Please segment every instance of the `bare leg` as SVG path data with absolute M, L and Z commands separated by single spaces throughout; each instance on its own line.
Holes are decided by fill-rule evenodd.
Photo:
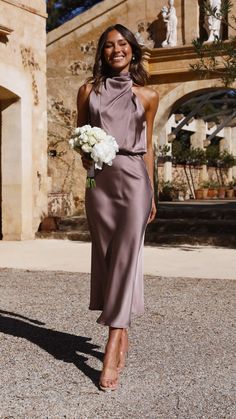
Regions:
M 118 366 L 117 368 L 119 373 L 125 366 L 126 360 L 129 347 L 128 337 L 128 333 L 127 329 L 122 329 L 121 337 L 120 342 L 119 357 Z
M 119 361 L 119 357 L 120 343 L 123 329 L 114 328 L 109 326 L 109 334 L 108 341 L 106 345 L 105 354 L 103 362 L 103 367 L 99 382 L 100 388 L 110 390 L 116 390 L 118 383 L 118 375 L 117 366 Z

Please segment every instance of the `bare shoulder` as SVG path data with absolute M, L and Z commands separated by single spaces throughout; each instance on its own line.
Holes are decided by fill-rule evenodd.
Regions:
M 148 86 L 133 86 L 133 90 L 136 95 L 138 96 L 142 103 L 146 111 L 150 110 L 150 108 L 155 109 L 157 109 L 159 101 L 159 95 L 157 91 L 152 88 Z
M 86 100 L 91 92 L 93 86 L 92 83 L 87 83 L 83 84 L 79 89 L 78 92 L 78 99 Z
M 90 83 L 85 83 L 79 88 L 77 98 L 77 126 L 82 126 L 88 123 L 89 117 L 89 96 L 91 92 L 93 85 Z
M 151 99 L 155 99 L 157 100 L 159 99 L 159 95 L 157 91 L 152 88 L 148 86 L 141 86 L 142 91 L 143 89 L 143 94 L 144 94 Z

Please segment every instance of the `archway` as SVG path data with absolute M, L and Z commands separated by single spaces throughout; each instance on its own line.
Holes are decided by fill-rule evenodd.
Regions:
M 1 154 L 0 173 L 0 214 L 1 218 L 0 225 L 0 237 L 4 239 L 21 239 L 21 163 L 20 155 L 21 153 L 21 107 L 20 98 L 14 93 L 0 85 L 0 120 L 1 124 L 0 135 Z
M 169 113 L 168 117 L 159 137 L 159 146 L 165 154 L 164 164 L 161 170 L 161 175 L 164 182 L 171 182 L 176 175 L 175 164 L 177 159 L 177 164 L 182 165 L 185 171 L 184 176 L 187 180 L 187 187 L 190 192 L 190 197 L 195 197 L 195 190 L 199 185 L 209 183 L 218 183 L 219 186 L 226 186 L 230 183 L 231 185 L 236 173 L 236 168 L 235 164 L 236 150 L 236 90 L 228 88 L 220 88 L 212 87 L 189 92 L 178 99 L 168 109 Z M 193 170 L 194 174 L 194 181 L 191 171 L 191 167 L 197 167 L 199 170 Z M 186 166 L 190 172 L 190 182 L 186 171 Z M 212 156 L 215 161 L 212 166 Z M 212 151 L 217 154 L 214 158 Z

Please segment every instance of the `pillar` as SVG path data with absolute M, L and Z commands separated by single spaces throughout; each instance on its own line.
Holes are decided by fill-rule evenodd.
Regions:
M 194 1 L 184 0 L 184 22 L 183 29 L 184 33 L 183 36 L 184 40 L 184 44 L 191 44 L 193 39 L 195 39 L 199 37 L 199 8 L 198 1 Z

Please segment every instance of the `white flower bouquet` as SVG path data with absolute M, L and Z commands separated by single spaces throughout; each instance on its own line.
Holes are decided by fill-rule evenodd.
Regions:
M 88 170 L 87 177 L 86 186 L 89 188 L 95 187 L 96 185 L 94 177 L 94 170 L 97 169 L 101 170 L 104 163 L 110 166 L 112 165 L 112 160 L 115 158 L 116 154 L 119 150 L 118 145 L 114 137 L 108 134 L 102 129 L 98 127 L 92 127 L 89 125 L 85 125 L 75 129 L 69 142 L 72 148 L 77 152 L 81 154 L 85 154 L 89 159 L 93 160 L 93 166 Z

